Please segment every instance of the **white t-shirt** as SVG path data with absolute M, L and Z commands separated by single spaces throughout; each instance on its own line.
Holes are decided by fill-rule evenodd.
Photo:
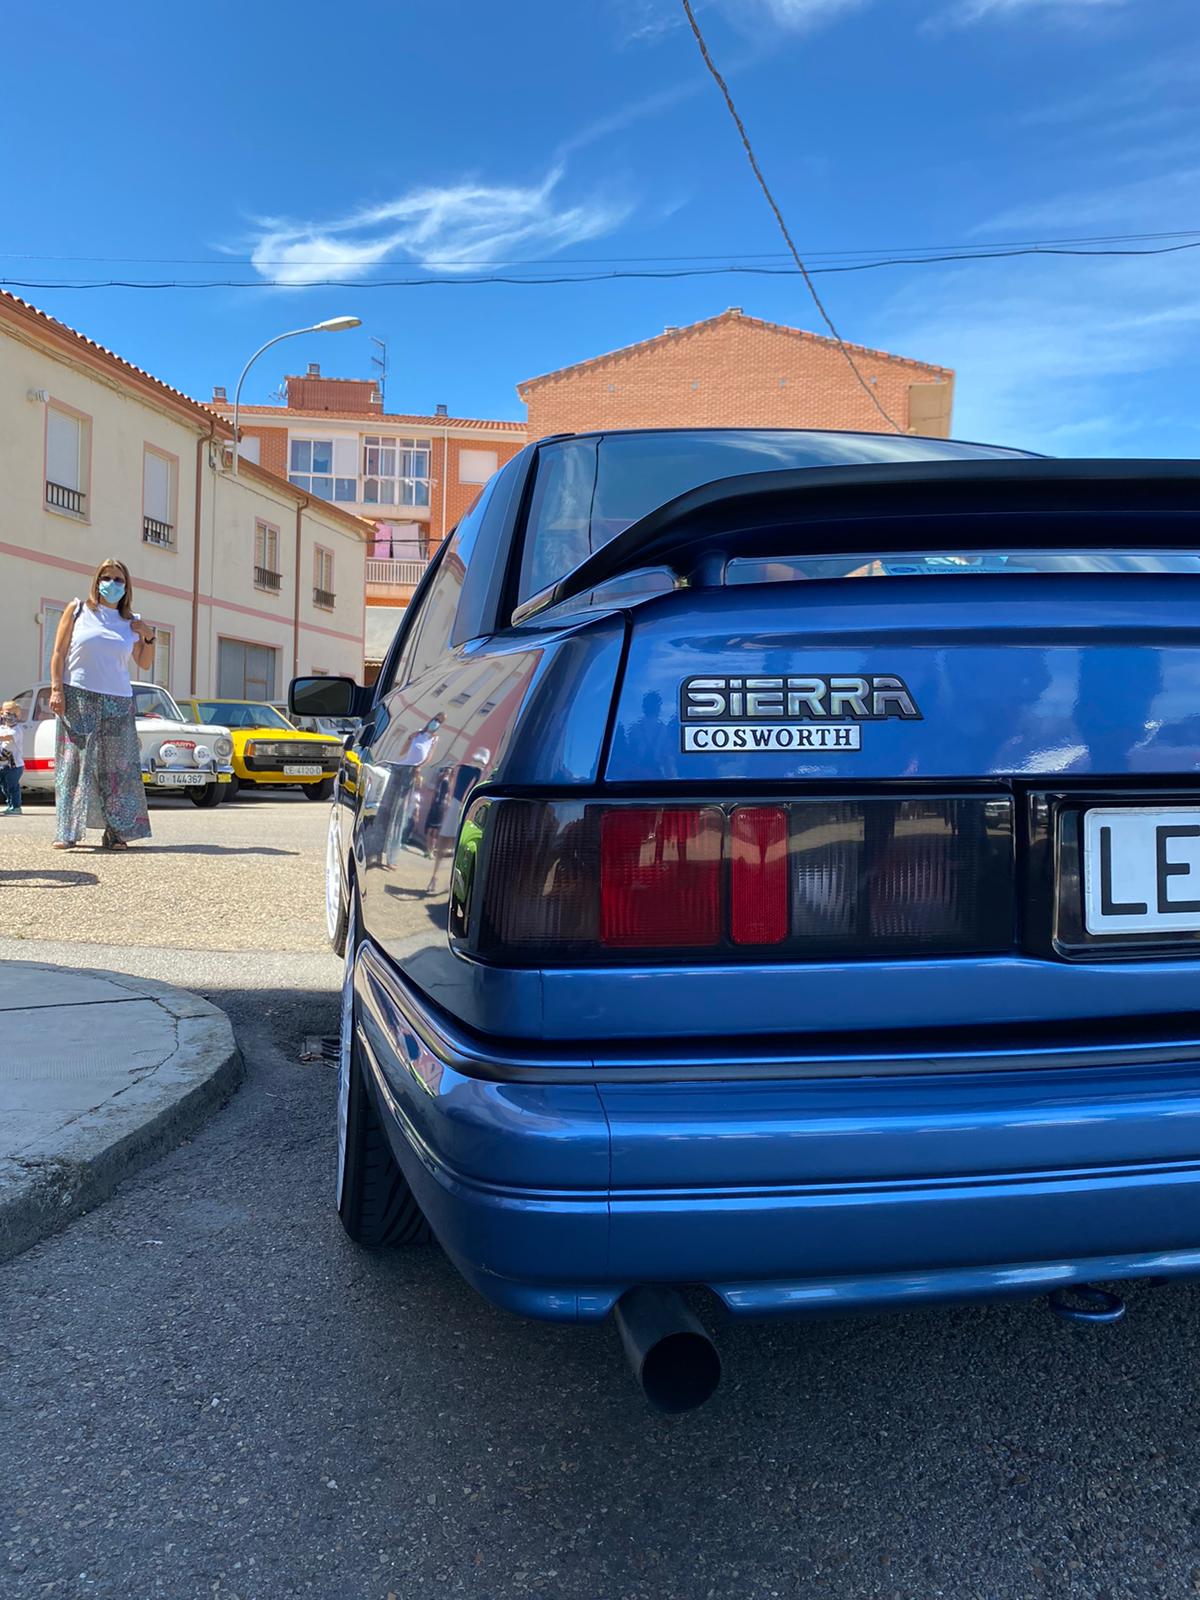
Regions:
M 20 725 L 10 727 L 4 724 L 0 724 L 0 764 L 4 764 L 3 759 L 5 751 L 11 753 L 13 760 L 12 764 L 18 767 L 23 766 L 23 731 Z
M 130 623 L 114 608 L 101 604 L 95 612 L 86 604 L 75 600 L 76 616 L 67 659 L 66 682 L 75 687 L 105 695 L 128 698 L 132 696 L 129 663 L 137 638 Z

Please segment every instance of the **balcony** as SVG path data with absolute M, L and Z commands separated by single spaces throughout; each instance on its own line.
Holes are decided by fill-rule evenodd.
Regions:
M 254 569 L 254 582 L 256 588 L 277 594 L 281 591 L 282 574 L 268 568 L 256 565 Z
M 366 559 L 366 583 L 371 584 L 398 585 L 413 587 L 420 581 L 427 564 L 424 559 Z
M 313 594 L 313 602 L 315 606 L 324 609 L 333 610 L 335 602 L 335 593 L 318 587 L 314 587 Z
M 86 497 L 84 492 L 47 480 L 45 484 L 45 501 L 48 506 L 80 517 L 84 516 L 84 502 Z
M 171 547 L 174 542 L 172 525 L 149 516 L 143 516 L 143 542 L 160 547 Z

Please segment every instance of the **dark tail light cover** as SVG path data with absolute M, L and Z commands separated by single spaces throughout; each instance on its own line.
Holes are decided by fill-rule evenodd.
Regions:
M 1014 945 L 1014 804 L 1007 794 L 929 795 L 792 798 L 755 804 L 567 801 L 487 798 L 472 805 L 460 836 L 451 900 L 450 933 L 457 948 L 489 962 L 533 966 L 721 961 L 866 960 L 881 954 L 920 956 L 1001 953 Z

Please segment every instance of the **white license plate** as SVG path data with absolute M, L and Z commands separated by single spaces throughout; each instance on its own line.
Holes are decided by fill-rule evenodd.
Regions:
M 1084 815 L 1084 880 L 1085 926 L 1089 935 L 1200 932 L 1200 807 L 1091 808 Z
M 322 772 L 321 766 L 317 764 L 294 764 L 286 765 L 282 769 L 285 775 L 304 776 L 320 776 Z
M 202 786 L 211 781 L 209 775 L 201 772 L 159 772 L 154 775 L 155 786 Z

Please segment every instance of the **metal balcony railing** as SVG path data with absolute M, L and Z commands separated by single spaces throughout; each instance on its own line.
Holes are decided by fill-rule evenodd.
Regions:
M 265 567 L 255 566 L 254 571 L 255 587 L 275 593 L 279 592 L 281 588 L 282 576 L 281 574 Z
M 314 605 L 326 609 L 333 609 L 335 602 L 335 593 L 318 587 L 314 587 L 313 594 Z
M 419 582 L 428 563 L 422 559 L 403 560 L 389 559 L 367 559 L 366 564 L 366 582 L 371 583 L 414 586 Z
M 85 493 L 47 480 L 45 484 L 45 496 L 47 505 L 81 516 L 84 510 Z
M 170 546 L 174 543 L 173 534 L 173 525 L 158 520 L 149 516 L 143 516 L 143 541 L 157 546 Z

